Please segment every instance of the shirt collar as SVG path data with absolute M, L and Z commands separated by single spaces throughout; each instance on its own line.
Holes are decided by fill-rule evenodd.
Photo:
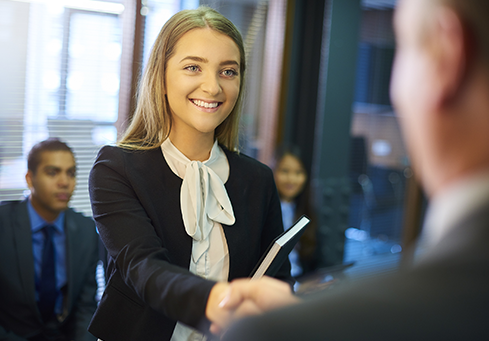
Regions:
M 432 198 L 427 212 L 423 230 L 424 237 L 429 244 L 435 244 L 462 220 L 483 205 L 489 200 L 489 173 L 475 175 L 466 178 L 455 183 Z
M 31 224 L 31 231 L 34 233 L 39 231 L 45 226 L 49 224 L 54 226 L 57 232 L 62 233 L 64 226 L 64 219 L 65 213 L 63 210 L 52 224 L 44 220 L 37 212 L 32 205 L 30 197 L 27 204 L 29 216 Z
M 187 158 L 184 154 L 173 145 L 173 144 L 168 137 L 161 146 L 164 155 L 168 165 L 173 172 L 182 179 L 185 177 L 187 165 L 191 163 L 191 160 Z M 215 140 L 208 159 L 201 163 L 205 165 L 213 170 L 219 177 L 224 184 L 229 176 L 229 165 L 225 154 L 220 147 L 217 140 Z

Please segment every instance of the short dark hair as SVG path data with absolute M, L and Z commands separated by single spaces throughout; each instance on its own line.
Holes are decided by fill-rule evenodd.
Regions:
M 57 138 L 49 138 L 49 139 L 39 142 L 33 146 L 28 155 L 27 163 L 28 169 L 35 174 L 39 165 L 41 162 L 41 154 L 46 151 L 65 151 L 70 152 L 74 158 L 74 154 L 72 150 L 68 145 Z

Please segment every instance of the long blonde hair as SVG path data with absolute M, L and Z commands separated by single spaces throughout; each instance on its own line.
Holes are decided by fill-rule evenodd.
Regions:
M 236 150 L 238 146 L 238 133 L 240 113 L 243 99 L 243 93 L 245 77 L 245 57 L 244 44 L 240 33 L 233 23 L 218 12 L 208 7 L 202 6 L 196 9 L 180 11 L 170 18 L 163 26 L 155 42 L 150 55 L 147 66 L 140 82 L 138 92 L 137 106 L 131 123 L 118 143 L 120 147 L 133 150 L 146 150 L 159 147 L 169 135 L 172 125 L 171 111 L 165 93 L 165 80 L 167 61 L 173 56 L 176 44 L 183 35 L 191 30 L 198 28 L 210 28 L 231 38 L 236 44 L 240 52 L 240 85 L 239 94 L 235 105 L 228 117 L 216 128 L 215 133 L 218 142 L 230 150 Z

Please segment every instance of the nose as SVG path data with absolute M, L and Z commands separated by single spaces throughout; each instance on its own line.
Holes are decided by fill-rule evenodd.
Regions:
M 63 188 L 68 187 L 71 180 L 70 176 L 67 174 L 63 174 L 63 173 L 59 175 L 58 180 L 58 186 Z
M 222 92 L 219 76 L 217 75 L 211 74 L 207 74 L 203 79 L 201 86 L 202 90 L 207 93 L 213 96 L 215 96 L 220 93 Z

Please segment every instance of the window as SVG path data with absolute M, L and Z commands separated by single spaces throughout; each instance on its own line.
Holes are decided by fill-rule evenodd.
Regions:
M 88 174 L 100 145 L 114 142 L 117 134 L 114 124 L 118 117 L 118 98 L 120 82 L 122 31 L 121 15 L 125 6 L 115 1 L 12 1 L 0 0 L 0 15 L 2 56 L 0 62 L 1 76 L 0 85 L 1 100 L 0 111 L 0 134 L 0 200 L 21 199 L 28 193 L 24 177 L 27 169 L 26 162 L 27 153 L 34 144 L 49 137 L 58 137 L 69 144 L 74 151 L 78 166 L 77 186 L 70 205 L 87 215 L 91 215 L 88 193 Z
M 345 254 L 345 262 L 355 261 L 355 266 L 347 271 L 357 275 L 369 275 L 397 268 L 401 258 L 406 186 L 408 179 L 412 176 L 408 158 L 396 116 L 390 102 L 389 91 L 390 74 L 394 56 L 395 44 L 392 26 L 393 3 L 377 1 L 365 1 L 362 16 L 358 57 L 355 97 L 351 127 L 351 161 L 350 172 L 352 188 L 350 207 L 349 227 L 346 231 Z

